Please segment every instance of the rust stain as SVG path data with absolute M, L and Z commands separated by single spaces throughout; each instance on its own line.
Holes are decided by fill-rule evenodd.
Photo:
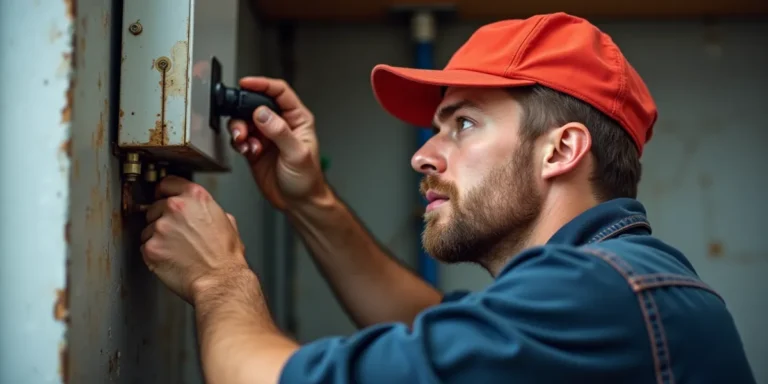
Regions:
M 71 223 L 72 222 L 68 221 L 65 226 L 65 240 L 67 244 L 70 244 L 71 242 Z
M 73 94 L 74 84 L 71 83 L 66 93 L 66 101 L 65 105 L 62 110 L 62 118 L 61 123 L 67 123 L 71 121 L 71 107 L 73 103 Z
M 188 66 L 186 64 L 188 61 L 188 42 L 183 40 L 175 43 L 172 48 L 170 57 L 173 64 L 167 73 L 166 88 L 166 93 L 168 97 L 184 97 L 186 100 L 187 80 L 187 70 Z
M 93 230 L 94 231 L 103 227 L 104 223 L 104 204 L 105 206 L 104 192 L 100 191 L 99 186 L 100 182 L 96 182 L 98 183 L 90 189 L 90 197 L 89 195 L 90 202 L 86 208 L 86 230 L 89 231 Z M 97 180 L 100 180 L 101 174 L 100 170 L 97 167 L 96 172 Z
M 65 322 L 68 320 L 69 312 L 67 298 L 67 291 L 58 289 L 56 291 L 56 301 L 54 307 L 54 317 L 56 320 Z
M 110 14 L 107 10 L 102 13 L 102 23 L 103 31 L 105 35 L 109 32 L 110 18 Z
M 131 190 L 132 183 L 124 182 L 122 186 L 122 213 L 126 214 L 130 213 L 129 210 L 133 202 Z
M 189 50 L 188 41 L 182 40 L 176 42 L 171 49 L 170 56 L 171 66 L 167 71 L 163 72 L 162 82 L 162 95 L 161 118 L 166 125 L 163 128 L 163 143 L 167 145 L 169 141 L 169 135 L 172 128 L 165 116 L 165 108 L 170 98 L 182 98 L 185 104 L 187 103 L 188 68 Z M 182 131 L 186 132 L 183 125 L 186 125 L 186 116 L 182 116 Z M 187 139 L 184 136 L 182 143 Z
M 72 144 L 71 139 L 68 139 L 62 143 L 60 147 L 60 150 L 65 153 L 68 158 L 71 158 L 72 152 Z
M 86 49 L 86 41 L 85 37 L 81 37 L 78 41 L 78 46 L 82 48 L 80 48 L 80 53 L 85 53 Z
M 122 234 L 122 225 L 121 214 L 119 209 L 113 209 L 111 216 L 111 226 L 112 234 L 113 238 L 116 238 Z
M 124 112 L 122 108 L 119 110 L 119 117 L 123 117 L 124 116 Z
M 76 20 L 76 0 L 64 0 L 67 15 L 70 20 Z
M 715 242 L 711 242 L 708 246 L 708 256 L 711 258 L 719 258 L 723 256 L 723 246 L 720 242 L 714 241 Z
M 164 125 L 162 119 L 158 119 L 160 120 L 156 120 L 155 127 L 149 130 L 150 135 L 148 144 L 162 146 L 164 143 Z
M 104 103 L 104 111 L 100 112 L 100 116 L 96 131 L 92 136 L 92 145 L 94 149 L 100 149 L 103 145 L 105 133 L 106 132 L 105 127 L 105 120 L 104 122 L 105 110 L 108 114 L 109 107 L 108 102 L 105 98 Z
M 61 344 L 59 347 L 59 373 L 62 383 L 66 384 L 68 382 L 69 374 L 68 363 L 69 365 L 68 352 L 68 348 L 66 344 Z

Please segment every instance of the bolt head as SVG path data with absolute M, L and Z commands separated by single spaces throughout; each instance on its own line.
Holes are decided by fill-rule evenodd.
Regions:
M 141 33 L 143 29 L 142 25 L 137 22 L 136 23 L 132 23 L 129 27 L 129 30 L 132 34 L 137 35 Z

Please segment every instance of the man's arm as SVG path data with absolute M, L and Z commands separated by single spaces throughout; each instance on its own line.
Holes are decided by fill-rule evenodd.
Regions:
M 219 277 L 214 276 L 201 279 L 194 284 L 193 303 L 195 310 L 203 372 L 207 383 L 246 384 L 277 383 L 283 368 L 289 358 L 298 348 L 297 344 L 281 334 L 271 318 L 257 279 L 253 272 L 245 268 L 240 271 L 223 275 Z
M 352 213 L 328 187 L 319 195 L 304 204 L 289 211 L 287 215 L 312 255 L 314 260 L 353 321 L 361 327 L 384 322 L 398 321 L 410 324 L 419 312 L 441 301 L 443 295 L 399 263 L 382 248 Z
M 284 366 L 280 378 L 282 383 L 305 384 L 473 383 L 650 382 L 654 372 L 646 326 L 636 295 L 622 276 L 606 262 L 574 249 L 537 248 L 518 254 L 489 288 L 428 309 L 418 315 L 410 327 L 400 323 L 379 324 L 346 337 L 327 337 L 304 345 L 292 355 Z

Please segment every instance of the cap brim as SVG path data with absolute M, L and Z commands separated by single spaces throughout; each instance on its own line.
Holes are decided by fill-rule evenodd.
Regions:
M 446 87 L 511 87 L 533 85 L 535 81 L 524 79 L 513 79 L 474 71 L 454 69 L 444 70 L 432 70 L 396 67 L 385 65 L 378 65 L 372 70 L 371 81 L 375 97 L 384 109 L 395 117 L 407 123 L 422 127 L 431 126 L 434 113 L 442 100 L 441 88 Z

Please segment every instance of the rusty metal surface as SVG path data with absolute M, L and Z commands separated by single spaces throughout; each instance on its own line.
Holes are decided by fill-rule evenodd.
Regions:
M 186 163 L 191 170 L 228 172 L 228 133 L 212 131 L 208 123 L 208 108 L 210 101 L 210 87 L 208 65 L 213 55 L 221 56 L 222 48 L 234 43 L 234 33 L 213 43 L 200 44 L 197 37 L 211 33 L 210 25 L 221 21 L 214 15 L 226 13 L 225 23 L 230 24 L 236 19 L 237 4 L 233 0 L 213 2 L 192 1 L 162 2 L 151 0 L 125 2 L 123 18 L 121 64 L 120 107 L 118 130 L 118 143 L 121 148 L 142 150 L 154 159 Z M 213 12 L 200 12 L 202 7 L 209 7 Z
M 78 1 L 76 12 L 76 62 L 77 80 L 74 90 L 72 110 L 72 158 L 69 235 L 70 247 L 68 298 L 69 327 L 66 371 L 70 383 L 181 383 L 180 368 L 184 359 L 191 358 L 183 339 L 186 331 L 188 306 L 170 293 L 146 270 L 139 252 L 139 233 L 142 227 L 141 216 L 123 218 L 121 214 L 121 169 L 118 159 L 113 155 L 112 144 L 116 139 L 118 115 L 115 64 L 119 59 L 119 39 L 121 10 L 113 8 L 113 0 Z

